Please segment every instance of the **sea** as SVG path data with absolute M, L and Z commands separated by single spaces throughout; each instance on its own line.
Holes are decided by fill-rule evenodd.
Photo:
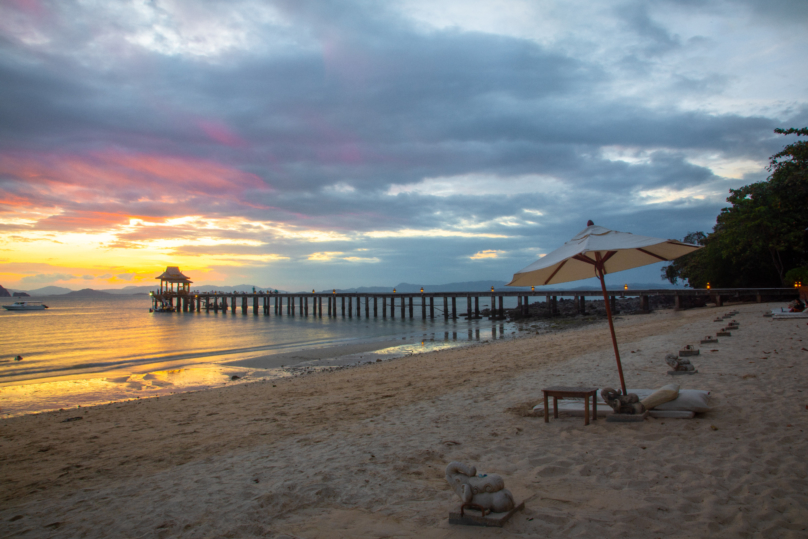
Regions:
M 422 320 L 420 306 L 416 306 L 414 318 L 388 318 L 328 316 L 282 316 L 258 314 L 237 312 L 150 313 L 151 299 L 146 295 L 115 295 L 86 297 L 68 295 L 30 298 L 48 305 L 48 310 L 21 312 L 0 310 L 0 414 L 5 417 L 151 397 L 266 379 L 295 376 L 303 369 L 342 367 L 399 358 L 424 352 L 517 336 L 516 325 L 485 319 L 446 319 L 437 311 L 435 319 Z M 351 346 L 374 344 L 382 348 L 369 352 L 349 354 L 332 363 L 310 360 L 315 354 L 296 356 L 290 352 L 322 350 L 321 358 L 340 354 Z M 273 355 L 283 359 L 283 364 L 263 361 Z M 0 304 L 11 304 L 17 298 L 6 298 Z M 488 307 L 481 298 L 480 309 Z

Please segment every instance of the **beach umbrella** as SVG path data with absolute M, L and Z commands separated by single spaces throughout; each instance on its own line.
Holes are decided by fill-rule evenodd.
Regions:
M 599 226 L 589 221 L 586 228 L 558 249 L 548 254 L 515 274 L 511 282 L 506 286 L 538 286 L 563 283 L 588 278 L 595 276 L 600 280 L 623 394 L 627 394 L 614 328 L 610 304 L 605 284 L 604 275 L 663 261 L 670 261 L 696 250 L 701 247 L 674 240 L 668 240 L 615 231 Z

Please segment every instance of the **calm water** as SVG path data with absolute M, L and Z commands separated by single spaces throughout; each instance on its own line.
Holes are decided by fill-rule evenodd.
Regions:
M 382 352 L 382 357 L 391 357 L 511 335 L 512 328 L 486 320 L 464 320 L 446 321 L 436 313 L 436 320 L 420 320 L 420 307 L 416 307 L 414 319 L 348 318 L 271 316 L 235 313 L 149 313 L 149 296 L 114 296 L 95 298 L 57 296 L 40 299 L 50 307 L 45 311 L 21 312 L 0 311 L 0 414 L 12 415 L 192 390 L 230 383 L 233 375 L 240 376 L 240 381 L 290 375 L 290 369 L 258 369 L 233 366 L 229 362 L 298 350 L 363 342 L 400 340 L 402 344 Z M 12 359 L 19 354 L 25 359 L 18 362 Z M 2 304 L 14 302 L 8 297 Z

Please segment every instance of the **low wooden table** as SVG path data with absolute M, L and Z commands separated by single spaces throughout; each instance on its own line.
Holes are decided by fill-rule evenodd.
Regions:
M 574 387 L 555 386 L 542 389 L 544 397 L 544 421 L 549 423 L 548 397 L 553 397 L 553 417 L 558 419 L 558 406 L 557 402 L 559 398 L 585 398 L 585 425 L 589 425 L 589 400 L 592 396 L 593 421 L 597 419 L 597 388 Z

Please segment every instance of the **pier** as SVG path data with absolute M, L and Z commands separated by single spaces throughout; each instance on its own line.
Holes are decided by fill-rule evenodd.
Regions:
M 154 308 L 164 305 L 178 312 L 235 313 L 271 316 L 395 318 L 410 318 L 433 319 L 440 316 L 446 319 L 469 318 L 481 318 L 480 298 L 490 300 L 489 317 L 505 317 L 504 298 L 516 298 L 516 311 L 526 316 L 531 305 L 542 303 L 547 315 L 558 315 L 558 299 L 564 297 L 573 298 L 579 313 L 585 312 L 585 300 L 603 300 L 602 292 L 594 290 L 511 291 L 467 292 L 365 293 L 340 292 L 278 293 L 267 291 L 222 293 L 206 292 L 192 292 L 184 286 L 176 290 L 162 288 L 151 293 Z M 800 293 L 796 288 L 762 288 L 758 289 L 607 290 L 613 310 L 618 298 L 640 297 L 640 311 L 650 313 L 650 298 L 654 296 L 672 297 L 675 310 L 685 309 L 691 298 L 700 298 L 721 307 L 725 301 L 753 301 L 790 300 Z

